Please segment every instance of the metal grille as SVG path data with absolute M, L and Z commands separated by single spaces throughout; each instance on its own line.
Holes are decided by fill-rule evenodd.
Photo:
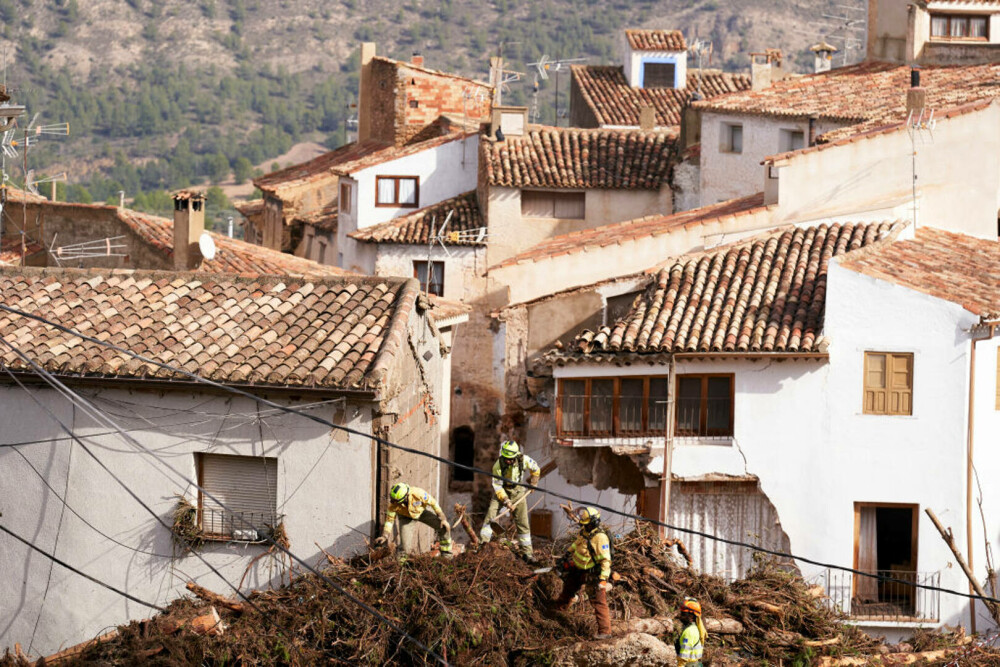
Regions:
M 267 534 L 281 521 L 276 508 L 277 458 L 211 454 L 200 454 L 198 458 L 200 483 L 203 489 L 219 502 L 202 493 L 200 512 L 202 528 L 208 535 L 253 541 L 260 539 L 262 534 Z
M 856 620 L 900 622 L 937 621 L 940 616 L 940 595 L 938 591 L 917 588 L 909 584 L 940 586 L 940 572 L 913 572 L 886 570 L 874 571 L 874 575 L 893 579 L 898 581 L 875 580 L 875 585 L 865 587 L 871 591 L 864 596 L 856 594 L 852 573 L 828 569 L 825 575 L 825 586 L 830 606 Z
M 218 536 L 240 541 L 260 541 L 272 536 L 275 528 L 283 520 L 284 516 L 275 513 L 253 512 L 240 512 L 228 513 L 224 511 L 215 509 L 202 509 L 202 528 L 208 536 Z

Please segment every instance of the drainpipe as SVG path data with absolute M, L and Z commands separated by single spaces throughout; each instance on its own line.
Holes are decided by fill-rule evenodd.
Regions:
M 675 358 L 671 355 L 669 365 L 669 370 L 667 390 L 667 406 L 663 471 L 661 476 L 659 518 L 660 523 L 667 523 L 669 516 L 671 477 L 673 440 L 674 436 L 675 384 Z M 666 539 L 666 529 L 661 524 L 658 531 L 661 539 Z
M 972 531 L 973 515 L 974 435 L 975 379 L 976 355 L 976 347 L 978 343 L 993 338 L 1000 323 L 982 321 L 981 325 L 989 328 L 985 337 L 971 339 L 967 439 L 967 506 L 966 510 L 967 518 L 967 552 L 969 570 L 973 573 L 973 535 Z M 975 600 L 970 600 L 970 628 L 972 633 L 976 633 Z M 976 595 L 973 585 L 970 581 L 969 586 L 970 594 Z

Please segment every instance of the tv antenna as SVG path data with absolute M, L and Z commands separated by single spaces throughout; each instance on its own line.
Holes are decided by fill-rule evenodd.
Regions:
M 25 182 L 26 189 L 37 196 L 41 196 L 37 186 L 44 183 L 53 183 L 51 200 L 56 201 L 56 183 L 60 182 L 64 182 L 68 179 L 65 171 L 51 176 L 39 178 L 35 178 L 35 170 L 28 170 Z
M 841 51 L 841 66 L 846 66 L 853 58 L 849 55 L 849 51 L 860 51 L 864 49 L 867 31 L 867 7 L 855 4 L 838 4 L 833 6 L 840 13 L 822 14 L 820 22 L 812 26 L 814 30 L 804 31 L 808 34 L 828 40 L 835 45 L 839 42 L 843 47 Z
M 560 115 L 559 110 L 559 74 L 572 63 L 588 61 L 587 57 L 564 59 L 550 60 L 548 55 L 543 54 L 539 61 L 533 63 L 529 63 L 527 67 L 535 67 L 537 71 L 537 76 L 543 80 L 548 81 L 550 71 L 555 74 L 555 105 L 554 114 L 555 120 L 554 125 L 558 127 Z M 534 93 L 537 98 L 537 85 Z M 535 105 L 537 109 L 537 100 Z
M 702 77 L 703 59 L 706 57 L 711 65 L 711 56 L 714 50 L 712 42 L 696 38 L 688 47 L 688 51 L 697 58 L 698 81 L 693 97 L 698 100 L 703 99 L 702 89 L 703 75 Z
M 936 123 L 934 110 L 925 107 L 922 102 L 918 105 L 914 105 L 909 111 L 906 122 L 906 128 L 911 141 L 912 206 L 913 224 L 915 230 L 918 226 L 917 193 L 917 165 L 918 143 L 922 145 L 933 143 L 934 139 L 933 133 Z M 919 73 L 916 69 L 912 75 L 919 86 Z
M 49 254 L 58 265 L 62 266 L 64 261 L 80 261 L 84 259 L 110 257 L 126 257 L 127 246 L 122 240 L 126 238 L 124 235 L 60 246 L 56 246 L 57 234 L 55 234 L 48 250 Z

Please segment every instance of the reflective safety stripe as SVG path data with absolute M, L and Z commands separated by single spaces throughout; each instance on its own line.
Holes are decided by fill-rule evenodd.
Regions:
M 480 533 L 480 540 L 483 542 L 488 542 L 492 539 L 493 531 L 489 523 L 487 521 L 482 527 Z
M 688 661 L 695 661 L 700 660 L 703 656 L 703 647 L 699 630 L 696 624 L 691 624 L 683 631 L 679 641 L 679 649 L 678 656 L 681 660 Z
M 531 546 L 532 542 L 530 533 L 528 534 L 519 534 L 518 539 L 521 544 L 527 546 Z

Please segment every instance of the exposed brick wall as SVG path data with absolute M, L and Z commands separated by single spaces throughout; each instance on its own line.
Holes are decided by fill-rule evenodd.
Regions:
M 575 76 L 571 77 L 570 108 L 570 126 L 584 128 L 599 128 L 599 123 L 591 108 L 584 98 Z

